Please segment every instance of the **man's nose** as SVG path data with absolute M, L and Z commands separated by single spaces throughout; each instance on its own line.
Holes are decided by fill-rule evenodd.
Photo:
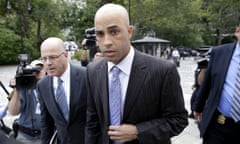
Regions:
M 112 36 L 106 35 L 105 34 L 104 41 L 104 45 L 108 45 L 112 44 L 111 37 Z

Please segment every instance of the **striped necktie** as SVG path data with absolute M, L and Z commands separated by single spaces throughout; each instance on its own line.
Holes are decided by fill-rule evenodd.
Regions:
M 239 64 L 238 69 L 235 85 L 234 94 L 233 98 L 231 111 L 231 115 L 235 122 L 236 122 L 240 121 L 240 66 Z
M 118 67 L 114 66 L 111 70 L 112 74 L 112 78 L 110 79 L 109 88 L 109 101 L 110 115 L 110 119 L 111 125 L 120 125 L 121 117 L 121 85 L 119 77 L 120 69 Z
M 59 109 L 60 108 L 63 115 L 66 121 L 68 121 L 68 116 L 69 118 L 68 114 L 69 114 L 68 110 L 67 99 L 63 85 L 63 81 L 59 78 L 58 79 L 58 85 L 56 93 L 56 101 L 58 105 Z

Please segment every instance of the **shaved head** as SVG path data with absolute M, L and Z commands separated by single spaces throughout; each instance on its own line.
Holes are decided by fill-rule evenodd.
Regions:
M 110 18 L 115 17 L 116 19 L 120 19 L 127 25 L 125 26 L 129 26 L 129 16 L 127 11 L 123 6 L 115 4 L 109 3 L 104 5 L 99 9 L 98 10 L 95 15 L 95 25 L 96 23 L 99 19 L 106 18 Z
M 64 46 L 64 42 L 60 38 L 54 37 L 50 37 L 48 38 L 42 42 L 41 47 L 41 57 L 44 63 L 44 67 L 45 67 L 49 76 L 55 76 L 59 77 L 64 73 L 67 68 L 68 64 L 68 54 L 65 50 Z
M 60 51 L 64 51 L 65 49 L 64 48 L 64 44 L 63 40 L 59 39 L 61 38 L 54 37 L 50 37 L 46 39 L 46 41 L 45 39 L 41 45 L 41 49 L 48 48 L 51 46 L 53 46 L 60 50 Z
M 110 61 L 116 64 L 117 64 L 123 60 L 127 55 L 130 49 L 131 45 L 131 39 L 133 31 L 133 27 L 129 23 L 129 16 L 127 11 L 123 6 L 115 4 L 110 3 L 104 5 L 100 8 L 98 10 L 95 15 L 95 21 L 94 21 L 96 37 L 97 43 L 103 55 Z

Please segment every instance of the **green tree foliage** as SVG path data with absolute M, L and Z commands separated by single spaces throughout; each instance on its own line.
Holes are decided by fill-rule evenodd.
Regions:
M 199 45 L 203 42 L 200 31 L 202 28 L 199 22 L 199 16 L 201 13 L 200 7 L 201 5 L 201 0 L 191 0 L 193 1 L 185 0 L 181 0 L 177 1 L 171 0 L 167 1 L 161 0 L 147 0 L 143 1 L 137 0 L 133 0 L 135 1 L 131 1 L 131 20 L 136 29 L 136 34 L 134 38 L 136 39 L 140 38 L 144 35 L 147 35 L 149 31 L 155 31 L 154 36 L 165 39 L 170 40 L 172 44 L 177 46 L 180 45 L 195 47 Z
M 5 32 L 12 32 L 11 36 L 21 37 L 18 39 L 12 39 L 11 43 L 21 49 L 16 51 L 12 46 L 11 51 L 7 53 L 10 53 L 15 59 L 19 53 L 28 53 L 34 58 L 39 58 L 39 50 L 41 42 L 48 37 L 52 36 L 56 36 L 60 37 L 64 39 L 62 31 L 67 25 L 63 22 L 62 23 L 62 19 L 64 12 L 64 8 L 68 6 L 65 1 L 61 0 L 56 1 L 54 0 L 30 0 L 32 1 L 26 0 L 0 0 L 0 24 L 5 30 L 0 34 L 5 35 L 4 31 Z M 9 63 L 9 60 L 13 63 L 16 62 L 12 57 L 5 61 Z M 4 49 L 5 45 L 0 45 L 0 50 Z M 9 2 L 11 7 L 7 7 L 7 2 Z
M 204 34 L 211 38 L 211 44 L 216 45 L 217 45 L 221 44 L 223 39 L 227 37 L 231 39 L 229 40 L 232 41 L 234 36 L 233 35 L 236 26 L 239 22 L 240 11 L 239 6 L 240 8 L 240 4 L 239 0 L 227 0 L 229 1 L 223 0 L 203 0 L 203 5 L 202 9 L 204 10 L 205 14 L 202 18 L 202 22 L 205 26 L 205 29 Z
M 0 45 L 1 59 L 0 64 L 15 64 L 19 62 L 18 55 L 18 54 L 22 52 L 20 43 L 21 39 L 19 35 L 15 34 L 14 31 L 12 31 L 8 29 L 1 27 L 0 28 L 0 34 L 1 32 L 0 39 Z M 26 50 L 28 52 L 33 52 L 30 41 L 25 41 L 25 46 L 24 50 Z M 33 54 L 35 54 L 34 52 Z
M 98 0 L 88 0 L 87 2 L 87 6 L 83 8 L 80 9 L 75 7 L 74 12 L 75 10 L 76 15 L 75 20 L 72 24 L 72 32 L 71 34 L 75 37 L 77 42 L 80 44 L 84 38 L 85 31 L 86 29 L 94 27 L 94 15 L 97 9 L 101 4 L 102 3 Z

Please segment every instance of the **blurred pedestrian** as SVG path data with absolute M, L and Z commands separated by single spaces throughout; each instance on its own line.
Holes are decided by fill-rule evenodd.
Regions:
M 171 56 L 176 66 L 179 67 L 180 65 L 180 54 L 177 48 L 174 48 L 172 51 Z
M 86 119 L 86 97 L 85 74 L 85 68 L 80 66 L 76 66 L 68 62 L 68 54 L 66 50 L 65 52 L 63 41 L 59 38 L 54 37 L 50 37 L 43 41 L 40 48 L 41 54 L 41 58 L 43 62 L 46 69 L 48 75 L 38 83 L 37 87 L 38 89 L 40 99 L 41 117 L 42 144 L 48 144 L 55 133 L 55 128 L 57 132 L 57 144 L 84 144 L 84 130 Z
M 200 121 L 200 136 L 203 137 L 203 144 L 224 144 L 228 143 L 235 144 L 239 144 L 240 140 L 239 134 L 240 130 L 240 99 L 239 87 L 240 69 L 240 32 L 237 27 L 235 34 L 238 41 L 233 43 L 221 45 L 216 47 L 212 49 L 210 59 L 207 70 L 205 74 L 205 77 L 194 105 L 194 115 L 197 120 Z
M 89 62 L 89 54 L 88 50 L 83 49 L 82 52 L 80 59 L 81 65 L 83 66 L 87 66 Z
M 197 67 L 195 71 L 194 72 L 194 83 L 192 87 L 193 91 L 192 95 L 190 100 L 191 112 L 189 115 L 190 118 L 194 118 L 193 111 L 194 100 L 195 101 L 201 85 L 206 71 L 209 59 L 207 58 L 202 58 L 197 61 Z
M 175 66 L 171 63 L 162 59 L 141 53 L 132 47 L 130 42 L 133 32 L 133 26 L 129 25 L 129 18 L 127 10 L 121 6 L 112 3 L 103 5 L 95 14 L 95 28 L 97 43 L 104 57 L 96 62 L 90 63 L 87 67 L 88 108 L 87 109 L 86 144 L 114 144 L 118 143 L 139 144 L 169 144 L 171 137 L 179 134 L 188 125 L 187 112 L 184 106 L 184 101 L 178 72 Z
M 10 94 L 12 95 L 10 101 L 8 105 L 8 110 L 10 114 L 15 116 L 20 114 L 19 118 L 14 121 L 13 128 L 17 140 L 24 143 L 25 144 L 39 144 L 41 143 L 40 136 L 41 138 L 40 123 L 40 108 L 39 99 L 36 90 L 36 84 L 34 84 L 30 87 L 25 87 L 22 85 L 18 87 L 17 88 L 16 81 L 16 77 L 15 77 L 10 81 L 10 85 L 13 89 L 12 93 Z M 35 75 L 37 81 L 44 77 L 45 76 L 45 72 L 44 67 L 42 61 L 38 60 L 35 60 L 31 62 L 30 66 L 33 67 L 38 67 L 40 68 L 38 72 L 34 72 L 31 74 Z
M 80 61 L 82 66 L 87 66 L 90 60 L 89 53 L 89 49 L 87 45 L 87 39 L 83 39 L 81 44 L 82 46 L 82 52 L 80 57 Z

